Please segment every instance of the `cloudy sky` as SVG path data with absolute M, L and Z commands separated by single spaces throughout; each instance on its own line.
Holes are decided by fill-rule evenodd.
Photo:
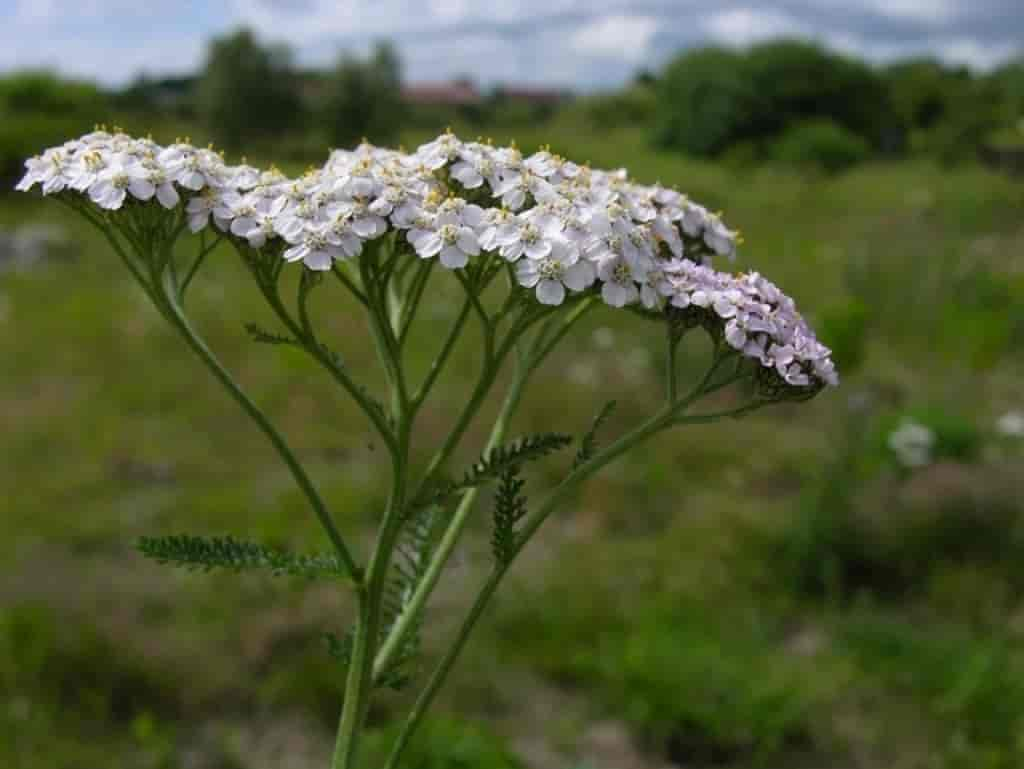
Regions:
M 291 43 L 301 63 L 318 64 L 331 61 L 341 47 L 359 53 L 375 39 L 388 37 L 397 44 L 405 62 L 407 80 L 422 82 L 468 73 L 487 84 L 498 81 L 564 85 L 586 88 L 616 86 L 642 67 L 656 68 L 679 48 L 710 42 L 739 46 L 778 36 L 812 37 L 833 47 L 883 61 L 909 55 L 930 54 L 981 69 L 991 68 L 1024 49 L 1024 0 L 636 0 L 627 3 L 610 0 L 174 0 L 0 0 L 0 70 L 42 66 L 119 85 L 144 70 L 152 74 L 188 72 L 201 63 L 206 39 L 245 22 L 266 39 Z

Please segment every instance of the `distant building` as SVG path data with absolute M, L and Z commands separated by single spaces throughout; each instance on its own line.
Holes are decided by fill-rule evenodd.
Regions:
M 460 107 L 478 105 L 483 101 L 483 96 L 472 81 L 466 80 L 458 80 L 449 82 L 425 82 L 404 84 L 402 88 L 402 99 L 409 104 L 421 106 L 443 106 Z

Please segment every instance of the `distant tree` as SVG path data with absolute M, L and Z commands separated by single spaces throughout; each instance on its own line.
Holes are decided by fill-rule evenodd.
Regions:
M 905 128 L 892 102 L 884 78 L 864 62 L 826 50 L 816 44 L 791 40 L 781 40 L 755 46 L 748 52 L 744 65 L 756 97 L 755 121 L 748 127 L 752 138 L 777 135 L 796 124 L 815 119 L 828 119 L 853 134 L 861 137 L 877 150 L 893 151 L 903 148 Z
M 660 145 L 703 156 L 717 155 L 743 136 L 756 110 L 756 97 L 743 66 L 744 58 L 742 54 L 719 48 L 705 48 L 682 54 L 669 63 L 657 85 L 659 110 L 657 117 L 656 139 Z
M 993 86 L 998 90 L 1005 117 L 1008 122 L 1016 123 L 1024 118 L 1024 55 L 1007 63 L 992 73 L 991 78 Z
M 260 44 L 251 30 L 243 27 L 227 36 L 215 39 L 209 45 L 205 67 L 198 85 L 197 103 L 199 114 L 218 141 L 230 147 L 238 147 L 250 140 L 264 138 L 278 134 L 296 125 L 300 118 L 301 103 L 293 70 L 290 50 L 284 46 L 267 46 Z
M 367 59 L 362 60 L 346 54 L 341 55 L 328 81 L 322 107 L 323 123 L 330 142 L 336 146 L 351 146 L 365 137 L 378 144 L 386 143 L 396 138 L 403 115 L 403 104 L 401 98 L 401 63 L 395 48 L 388 42 L 379 42 Z
M 951 67 L 933 59 L 913 59 L 890 65 L 884 73 L 895 106 L 911 130 L 911 149 L 951 161 L 974 158 L 986 136 L 999 126 L 1010 122 L 1011 100 L 1006 88 L 1001 85 L 997 74 L 987 77 L 976 77 L 966 67 Z
M 14 73 L 0 79 L 0 111 L 7 114 L 29 115 L 37 117 L 44 115 L 55 117 L 84 116 L 94 121 L 104 121 L 110 103 L 107 95 L 91 82 L 66 80 L 49 71 L 41 70 L 29 70 Z
M 893 150 L 902 147 L 904 132 L 901 119 L 892 104 L 883 78 L 864 63 L 830 52 L 810 43 L 783 40 L 755 46 L 745 53 L 711 47 L 687 52 L 672 60 L 657 83 L 659 112 L 656 139 L 663 146 L 676 148 L 697 155 L 714 156 L 739 143 L 765 147 L 790 128 L 814 120 L 827 120 L 867 142 L 874 150 Z

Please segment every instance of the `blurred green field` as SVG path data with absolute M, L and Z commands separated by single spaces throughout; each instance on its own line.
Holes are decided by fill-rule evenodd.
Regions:
M 997 435 L 996 418 L 1024 403 L 1024 184 L 972 165 L 951 170 L 924 163 L 867 164 L 841 176 L 816 176 L 770 167 L 736 170 L 651 151 L 640 130 L 597 131 L 568 116 L 515 134 L 524 149 L 540 145 L 601 167 L 626 166 L 639 180 L 675 185 L 725 215 L 747 238 L 736 268 L 762 271 L 790 293 L 837 353 L 844 386 L 805 405 L 778 407 L 734 423 L 688 428 L 652 443 L 602 474 L 541 532 L 489 612 L 408 765 L 411 769 L 750 767 L 1010 769 L 1024 765 L 1024 442 Z M 276 545 L 317 549 L 327 544 L 270 448 L 148 305 L 95 235 L 56 204 L 7 195 L 0 200 L 0 226 L 58 221 L 81 247 L 79 260 L 0 274 L 0 766 L 16 769 L 102 767 L 300 768 L 325 766 L 340 703 L 341 673 L 326 652 L 321 633 L 345 629 L 349 609 L 339 588 L 247 576 L 181 574 L 147 563 L 131 549 L 139 535 L 230 532 Z M 366 425 L 313 364 L 291 349 L 254 346 L 242 328 L 250 320 L 274 326 L 230 251 L 221 248 L 193 294 L 194 313 L 213 346 L 286 432 L 350 534 L 365 545 L 388 481 Z M 609 397 L 620 403 L 612 431 L 647 413 L 659 381 L 661 330 L 610 312 L 595 314 L 547 365 L 526 400 L 513 432 L 552 429 L 579 432 Z M 432 602 L 427 654 L 442 645 L 487 563 L 487 520 L 483 515 Z M 470 339 L 423 413 L 420 446 L 458 413 L 475 369 Z M 352 368 L 378 381 L 370 343 L 351 306 L 324 301 L 316 309 Z M 914 472 L 899 468 L 886 446 L 886 433 L 906 414 L 930 426 L 938 437 L 935 462 Z M 439 285 L 416 351 L 425 364 L 453 307 Z M 382 740 L 410 700 L 402 693 L 384 696 L 370 715 Z M 706 350 L 694 342 L 685 352 L 695 376 Z M 468 443 L 480 451 L 482 424 Z

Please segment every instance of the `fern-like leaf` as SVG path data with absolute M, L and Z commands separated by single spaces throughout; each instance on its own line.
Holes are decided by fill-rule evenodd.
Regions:
M 582 439 L 573 464 L 574 470 L 591 459 L 595 454 L 598 448 L 597 433 L 610 417 L 616 408 L 617 402 L 613 400 L 606 403 L 594 419 L 590 428 Z
M 415 507 L 421 507 L 431 504 L 441 504 L 460 492 L 487 484 L 498 479 L 510 468 L 519 468 L 524 464 L 544 457 L 567 446 L 573 440 L 571 436 L 555 433 L 541 433 L 536 435 L 526 436 L 503 446 L 498 446 L 481 456 L 464 474 L 460 481 L 446 481 L 435 485 L 427 498 L 419 502 Z
M 494 529 L 491 542 L 493 554 L 498 561 L 506 563 L 512 559 L 518 540 L 517 524 L 527 514 L 526 498 L 521 494 L 525 481 L 518 476 L 518 467 L 509 467 L 501 475 L 495 496 Z
M 190 570 L 205 571 L 221 568 L 234 571 L 251 570 L 267 570 L 276 576 L 287 575 L 311 578 L 348 578 L 344 564 L 337 557 L 330 555 L 299 555 L 267 547 L 261 544 L 237 540 L 229 536 L 208 538 L 185 535 L 153 538 L 145 536 L 139 540 L 137 548 L 143 555 L 160 563 L 182 567 Z
M 436 546 L 439 530 L 447 518 L 443 507 L 432 505 L 416 511 L 406 521 L 395 551 L 391 577 L 386 587 L 383 606 L 385 621 L 382 637 L 386 638 L 408 609 L 411 601 L 424 576 Z M 420 618 L 406 633 L 402 643 L 389 666 L 378 676 L 377 684 L 395 689 L 403 687 L 410 678 L 409 666 L 420 649 Z
M 244 326 L 253 341 L 264 344 L 277 345 L 289 345 L 294 346 L 298 344 L 296 340 L 290 337 L 273 333 L 266 330 L 254 323 L 248 323 Z

